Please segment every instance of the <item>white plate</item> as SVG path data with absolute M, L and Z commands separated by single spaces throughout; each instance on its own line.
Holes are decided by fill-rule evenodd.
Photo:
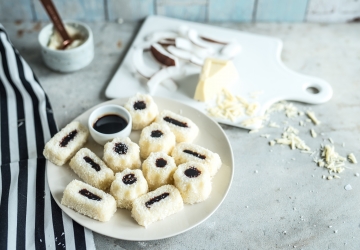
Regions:
M 162 221 L 156 222 L 145 228 L 137 224 L 135 220 L 131 217 L 130 211 L 123 209 L 118 209 L 114 216 L 107 222 L 99 222 L 78 213 L 60 204 L 65 187 L 74 179 L 80 179 L 69 167 L 68 164 L 60 167 L 55 165 L 47 161 L 47 176 L 51 192 L 55 200 L 63 211 L 80 224 L 96 232 L 110 237 L 127 240 L 140 241 L 161 239 L 173 236 L 189 230 L 207 219 L 213 214 L 223 201 L 230 187 L 232 181 L 234 169 L 234 162 L 232 150 L 229 142 L 225 134 L 219 125 L 214 121 L 199 111 L 185 104 L 165 98 L 155 97 L 154 99 L 160 110 L 167 109 L 185 116 L 189 118 L 198 125 L 200 132 L 194 143 L 205 147 L 214 152 L 218 153 L 222 160 L 223 164 L 219 171 L 213 180 L 213 189 L 209 198 L 204 202 L 194 205 L 185 205 L 183 210 L 178 213 L 168 217 Z M 101 104 L 87 111 L 75 119 L 87 126 L 87 120 L 92 110 L 97 107 L 106 104 L 113 103 L 122 105 L 126 102 L 128 98 L 122 98 L 109 101 Z M 90 136 L 86 146 L 96 153 L 101 158 L 103 154 L 103 147 L 95 143 Z M 139 131 L 131 133 L 130 139 L 138 144 L 140 135 Z
M 137 92 L 144 93 L 148 93 L 148 89 L 145 80 L 141 81 L 133 65 L 132 57 L 135 46 L 144 42 L 144 37 L 156 31 L 172 31 L 176 32 L 181 25 L 186 25 L 197 30 L 200 33 L 212 35 L 229 40 L 234 39 L 240 43 L 242 47 L 242 51 L 232 60 L 238 71 L 240 79 L 228 89 L 235 95 L 238 95 L 244 98 L 249 102 L 257 102 L 260 106 L 253 116 L 263 116 L 271 105 L 282 100 L 290 100 L 303 102 L 313 104 L 318 104 L 326 102 L 332 97 L 332 89 L 329 83 L 322 79 L 310 76 L 300 74 L 291 70 L 284 65 L 281 59 L 282 41 L 276 38 L 264 36 L 198 23 L 160 16 L 149 16 L 145 21 L 128 50 L 118 69 L 115 73 L 106 90 L 105 95 L 109 98 L 119 98 L 136 94 Z M 179 88 L 175 91 L 171 91 L 162 85 L 159 85 L 154 95 L 173 99 L 181 101 L 207 114 L 207 106 L 216 104 L 214 100 L 206 103 L 197 101 L 193 99 L 197 82 L 198 84 L 199 74 L 193 74 L 177 80 Z M 216 118 L 217 122 L 239 127 L 244 127 L 241 123 L 251 117 L 244 115 L 237 118 L 233 121 L 221 118 Z M 263 92 L 255 99 L 251 98 L 251 92 Z M 308 88 L 316 88 L 320 93 L 314 94 L 307 91 Z M 244 128 L 255 129 L 262 125 L 258 123 Z M 150 66 L 154 64 L 154 60 L 145 62 Z

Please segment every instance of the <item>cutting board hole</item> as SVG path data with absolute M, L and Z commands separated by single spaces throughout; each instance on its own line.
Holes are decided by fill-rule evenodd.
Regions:
M 314 94 L 318 94 L 320 92 L 318 88 L 314 87 L 309 87 L 305 90 L 309 93 Z

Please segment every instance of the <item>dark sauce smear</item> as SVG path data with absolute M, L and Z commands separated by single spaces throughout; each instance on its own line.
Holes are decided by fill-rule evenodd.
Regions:
M 145 203 L 145 206 L 148 208 L 156 202 L 158 202 L 163 199 L 164 199 L 169 196 L 169 193 L 166 192 L 162 194 L 151 199 Z
M 182 127 L 188 127 L 187 123 L 181 122 L 177 120 L 167 116 L 163 118 L 164 120 L 175 125 Z
M 122 179 L 123 183 L 127 185 L 130 185 L 136 182 L 137 180 L 137 179 L 134 174 L 129 174 L 125 175 Z
M 151 137 L 157 138 L 162 136 L 163 135 L 162 131 L 158 130 L 155 130 L 151 132 Z
M 128 122 L 122 117 L 118 115 L 113 114 L 109 114 L 101 117 L 93 124 L 93 128 L 97 131 L 104 134 L 111 134 L 116 133 L 124 129 L 128 124 Z
M 201 171 L 194 167 L 191 167 L 187 169 L 186 168 L 185 172 L 184 172 L 187 177 L 192 178 L 198 177 L 201 173 Z
M 61 148 L 62 147 L 66 147 L 67 146 L 69 142 L 73 140 L 77 134 L 78 133 L 77 130 L 72 130 L 74 131 L 71 131 L 68 135 L 63 138 L 62 139 L 60 143 Z
M 88 198 L 89 199 L 99 201 L 101 201 L 102 198 L 92 193 L 86 189 L 83 189 L 79 191 L 80 194 Z
M 128 149 L 127 145 L 126 145 L 122 143 L 116 143 L 114 147 L 114 151 L 119 154 L 126 154 Z
M 101 170 L 100 165 L 94 162 L 93 159 L 89 158 L 91 157 L 86 156 L 82 159 L 86 160 L 84 161 L 91 165 L 91 167 L 97 171 L 100 171 Z
M 136 110 L 142 110 L 146 108 L 146 103 L 143 101 L 138 101 L 134 103 L 133 108 Z
M 166 160 L 162 158 L 158 158 L 157 160 L 156 158 L 156 166 L 160 168 L 162 168 L 166 166 L 167 162 Z
M 190 154 L 201 159 L 205 159 L 207 157 L 204 155 L 202 155 L 198 153 L 194 152 L 190 150 L 185 149 L 185 150 L 182 151 L 188 154 Z

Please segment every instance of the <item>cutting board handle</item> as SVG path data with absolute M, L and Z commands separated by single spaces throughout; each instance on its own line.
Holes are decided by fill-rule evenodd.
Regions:
M 279 64 L 286 73 L 287 78 L 292 80 L 292 84 L 287 84 L 285 93 L 288 95 L 283 97 L 284 100 L 290 100 L 308 103 L 311 104 L 319 104 L 324 103 L 330 100 L 333 94 L 332 86 L 326 81 L 320 78 L 306 75 L 298 73 L 289 69 L 279 60 Z

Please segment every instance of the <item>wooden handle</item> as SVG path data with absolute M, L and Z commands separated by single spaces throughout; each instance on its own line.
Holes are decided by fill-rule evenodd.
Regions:
M 67 32 L 59 15 L 52 1 L 50 0 L 40 0 L 53 23 L 55 28 L 63 39 L 63 49 L 71 43 L 71 39 Z

